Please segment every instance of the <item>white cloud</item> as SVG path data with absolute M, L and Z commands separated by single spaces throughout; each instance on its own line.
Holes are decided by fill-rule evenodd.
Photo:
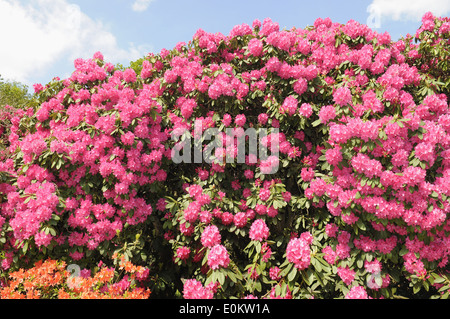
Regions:
M 384 19 L 391 19 L 397 21 L 401 20 L 420 21 L 422 17 L 426 12 L 431 11 L 436 16 L 446 16 L 450 11 L 450 0 L 377 0 L 373 0 L 369 7 L 371 12 Z
M 132 8 L 134 11 L 141 12 L 147 10 L 148 6 L 149 8 L 150 3 L 154 1 L 155 0 L 135 0 L 135 1 L 132 6 Z
M 69 3 L 65 0 L 31 0 L 25 4 L 16 0 L 0 0 L 0 41 L 1 45 L 0 56 L 0 73 L 4 78 L 17 80 L 28 84 L 29 79 L 44 72 L 59 61 L 64 60 L 72 63 L 75 58 L 89 58 L 97 51 L 101 51 L 107 60 L 113 63 L 132 61 L 150 52 L 150 46 L 137 46 L 131 43 L 127 48 L 121 48 L 115 36 L 100 22 L 94 20 L 81 11 L 80 7 Z

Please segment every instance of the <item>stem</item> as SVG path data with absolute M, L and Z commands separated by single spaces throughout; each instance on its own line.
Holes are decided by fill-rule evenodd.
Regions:
M 393 295 L 393 298 L 396 299 L 410 299 L 408 298 L 403 296 L 397 295 Z

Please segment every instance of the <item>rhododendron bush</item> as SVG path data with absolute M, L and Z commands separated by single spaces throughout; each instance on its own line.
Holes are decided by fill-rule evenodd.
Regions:
M 128 68 L 111 65 L 97 52 L 91 60 L 76 59 L 74 72 L 69 78 L 35 86 L 38 107 L 16 111 L 7 130 L 9 154 L 5 155 L 1 164 L 1 266 L 5 282 L 9 274 L 48 258 L 90 269 L 118 261 L 118 254 L 149 271 L 146 283 L 154 297 L 215 298 L 346 298 L 447 297 L 450 286 L 449 272 L 450 150 L 449 68 L 450 20 L 427 13 L 415 35 L 393 41 L 388 33 L 380 34 L 353 20 L 343 25 L 327 19 L 317 19 L 313 26 L 302 29 L 281 30 L 271 19 L 235 26 L 227 36 L 198 30 L 191 41 L 132 62 Z M 257 132 L 258 149 L 266 149 L 268 157 L 260 157 L 248 151 L 254 139 L 248 132 Z M 208 153 L 211 142 L 210 129 L 214 129 L 217 146 Z

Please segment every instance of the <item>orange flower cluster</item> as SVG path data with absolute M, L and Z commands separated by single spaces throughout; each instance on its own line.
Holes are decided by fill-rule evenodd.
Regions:
M 9 275 L 9 281 L 7 286 L 0 289 L 0 299 L 149 299 L 151 291 L 147 289 L 131 286 L 125 288 L 121 285 L 113 283 L 115 276 L 115 272 L 114 268 L 103 267 L 92 277 L 72 277 L 66 269 L 66 264 L 62 262 L 49 259 L 49 260 L 37 262 L 33 268 L 26 270 L 21 269 Z M 145 270 L 128 262 L 122 268 L 132 276 Z
M 50 292 L 63 285 L 70 272 L 65 269 L 67 265 L 63 262 L 58 262 L 54 260 L 46 260 L 45 262 L 41 261 L 37 262 L 33 268 L 26 270 L 21 269 L 9 275 L 10 279 L 9 285 L 0 290 L 0 299 L 38 299 L 45 298 L 45 299 L 53 297 Z

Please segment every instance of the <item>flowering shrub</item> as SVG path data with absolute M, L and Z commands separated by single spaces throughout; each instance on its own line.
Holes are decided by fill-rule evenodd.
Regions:
M 35 88 L 40 104 L 12 118 L 9 138 L 11 158 L 0 165 L 7 179 L 0 184 L 2 269 L 10 272 L 47 258 L 81 265 L 88 269 L 120 252 L 135 264 L 149 268 L 148 284 L 155 296 L 194 298 L 392 298 L 399 296 L 447 297 L 450 284 L 448 270 L 449 154 L 450 131 L 448 54 L 450 42 L 449 19 L 427 14 L 417 34 L 393 42 L 388 33 L 380 34 L 353 20 L 344 25 L 322 18 L 306 29 L 279 30 L 279 25 L 269 19 L 235 26 L 228 36 L 198 30 L 191 41 L 131 63 L 129 68 L 118 68 L 105 61 L 100 53 L 87 60 L 77 59 L 72 77 Z M 265 158 L 248 151 L 255 141 L 250 132 L 258 133 L 258 149 L 269 151 Z M 215 129 L 217 146 L 210 153 L 210 129 Z M 243 147 L 246 155 L 240 160 Z
M 72 276 L 67 269 L 65 263 L 48 259 L 46 260 L 37 262 L 34 267 L 27 270 L 19 269 L 21 270 L 10 273 L 8 285 L 0 290 L 0 297 L 3 299 L 111 299 L 148 299 L 150 295 L 150 290 L 142 288 L 136 287 L 134 282 L 136 278 L 141 280 L 145 279 L 145 269 L 133 265 L 128 261 L 121 260 L 119 269 L 123 269 L 132 275 L 130 279 L 127 274 L 118 282 L 118 275 L 113 267 L 109 268 L 103 265 L 94 276 L 89 276 L 90 270 L 81 276 Z

